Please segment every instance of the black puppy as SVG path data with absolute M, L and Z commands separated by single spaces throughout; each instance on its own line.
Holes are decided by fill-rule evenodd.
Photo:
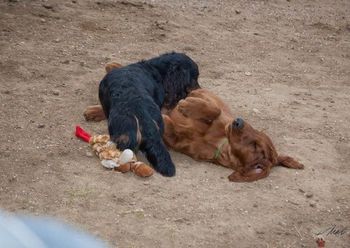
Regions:
M 123 150 L 127 148 L 134 150 L 139 149 L 144 152 L 148 160 L 158 172 L 165 176 L 175 176 L 175 167 L 163 142 L 162 138 L 164 127 L 160 110 L 163 107 L 171 109 L 193 89 L 199 88 L 198 79 L 199 72 L 197 64 L 190 58 L 183 53 L 173 53 L 164 54 L 155 58 L 112 70 L 108 73 L 101 82 L 99 88 L 99 98 L 108 122 L 109 131 L 111 138 L 116 144 L 119 149 Z

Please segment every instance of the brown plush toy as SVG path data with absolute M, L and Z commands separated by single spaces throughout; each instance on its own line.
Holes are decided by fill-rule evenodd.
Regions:
M 148 165 L 140 161 L 138 161 L 134 153 L 129 149 L 127 149 L 122 152 L 118 150 L 114 143 L 110 139 L 110 135 L 98 135 L 92 136 L 83 130 L 81 127 L 77 126 L 75 131 L 76 136 L 89 143 L 95 153 L 100 159 L 102 165 L 106 168 L 110 169 L 114 169 L 120 172 L 124 173 L 130 171 L 134 172 L 137 176 L 144 177 L 148 177 L 153 175 L 154 170 Z

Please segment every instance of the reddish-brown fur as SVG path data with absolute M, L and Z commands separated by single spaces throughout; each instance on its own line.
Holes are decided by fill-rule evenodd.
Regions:
M 165 125 L 165 132 L 163 137 L 168 146 L 175 150 L 186 154 L 197 160 L 205 160 L 231 168 L 235 170 L 229 177 L 229 181 L 242 182 L 248 182 L 257 180 L 268 176 L 272 167 L 276 165 L 280 165 L 291 168 L 302 169 L 303 165 L 299 163 L 292 158 L 287 156 L 279 156 L 269 137 L 265 134 L 255 129 L 245 121 L 243 128 L 238 130 L 232 127 L 234 116 L 226 104 L 216 95 L 205 89 L 198 89 L 191 92 L 187 98 L 181 101 L 174 109 L 163 114 L 163 118 Z

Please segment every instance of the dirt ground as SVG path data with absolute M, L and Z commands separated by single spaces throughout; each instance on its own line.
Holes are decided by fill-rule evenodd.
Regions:
M 70 1 L 52 0 L 0 0 L 0 208 L 12 212 L 54 216 L 73 224 L 109 242 L 114 247 L 316 247 L 315 238 L 317 233 L 333 227 L 340 232 L 323 233 L 327 247 L 349 247 L 350 239 L 350 52 L 350 1 L 346 0 L 264 0 L 213 1 L 207 0 L 145 0 L 74 0 Z M 98 103 L 97 86 L 104 74 L 104 64 L 113 61 L 127 64 L 172 50 L 186 52 L 200 65 L 200 84 L 224 98 L 237 115 L 243 117 L 256 128 L 266 130 L 280 152 L 294 157 L 306 165 L 303 171 L 274 168 L 269 178 L 252 183 L 230 183 L 227 178 L 231 170 L 204 162 L 197 162 L 182 154 L 170 152 L 177 167 L 177 177 L 166 178 L 157 174 L 147 179 L 141 179 L 131 174 L 122 174 L 103 169 L 86 144 L 74 137 L 74 128 L 77 123 L 92 133 L 107 133 L 106 122 L 86 123 L 82 115 L 85 106 Z

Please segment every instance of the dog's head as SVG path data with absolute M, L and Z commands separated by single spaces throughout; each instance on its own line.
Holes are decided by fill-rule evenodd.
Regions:
M 231 147 L 231 151 L 238 159 L 240 163 L 237 167 L 234 173 L 229 176 L 229 181 L 244 182 L 254 181 L 268 176 L 272 167 L 276 165 L 280 165 L 291 168 L 302 169 L 303 165 L 299 163 L 292 158 L 287 156 L 278 156 L 275 148 L 270 138 L 264 133 L 255 129 L 241 118 L 236 118 L 233 122 L 226 126 L 226 133 Z
M 174 53 L 170 53 L 164 54 L 156 58 L 149 60 L 148 62 L 157 69 L 161 76 L 163 80 L 163 84 L 165 92 L 165 97 L 164 106 L 167 108 L 172 109 L 180 100 L 185 98 L 189 92 L 200 87 L 198 83 L 199 70 L 197 65 L 191 58 L 186 55 L 182 53 Z

